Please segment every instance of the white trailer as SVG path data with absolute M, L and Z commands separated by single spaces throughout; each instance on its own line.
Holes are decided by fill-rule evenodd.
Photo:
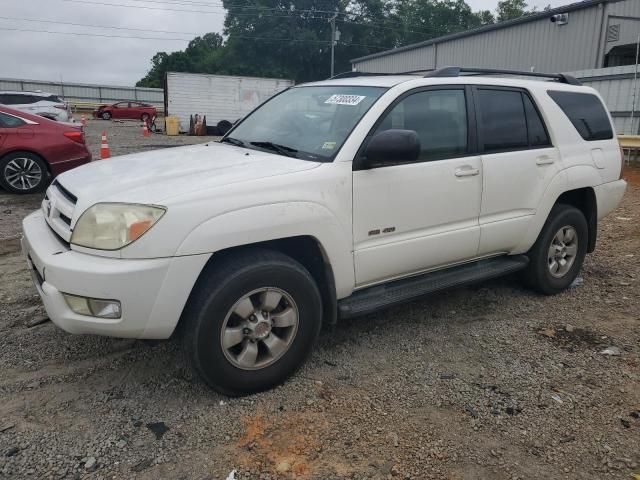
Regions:
M 259 105 L 275 94 L 293 85 L 293 81 L 284 79 L 233 76 L 171 72 L 167 72 L 164 91 L 165 97 L 165 114 L 178 117 L 180 124 L 180 131 L 185 132 L 189 130 L 191 116 L 197 114 L 202 116 L 206 115 L 207 126 L 215 126 L 221 121 L 225 120 L 232 123 L 249 113 Z

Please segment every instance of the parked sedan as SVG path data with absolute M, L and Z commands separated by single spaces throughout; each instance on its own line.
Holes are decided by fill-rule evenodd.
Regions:
M 127 101 L 109 105 L 105 105 L 99 106 L 93 113 L 94 118 L 101 118 L 105 120 L 116 119 L 132 119 L 141 120 L 145 122 L 156 116 L 157 112 L 156 108 L 151 105 L 143 103 L 131 101 Z
M 63 172 L 91 161 L 92 157 L 85 143 L 84 133 L 80 125 L 58 122 L 10 108 L 0 106 L 0 187 L 15 193 L 32 193 L 43 190 L 52 178 Z

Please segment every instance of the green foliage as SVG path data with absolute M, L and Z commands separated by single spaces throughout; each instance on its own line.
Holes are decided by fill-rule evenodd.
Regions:
M 286 78 L 301 82 L 328 78 L 330 70 L 331 29 L 330 18 L 335 14 L 340 37 L 335 47 L 335 72 L 350 71 L 350 60 L 365 55 L 493 23 L 496 17 L 489 11 L 473 12 L 465 0 L 253 0 L 247 3 L 236 0 L 222 0 L 227 13 L 224 26 L 224 38 L 215 32 L 193 39 L 184 51 L 157 53 L 151 60 L 151 68 L 145 77 L 138 82 L 137 86 L 162 87 L 166 71 Z M 525 0 L 503 0 L 498 3 L 497 20 L 501 21 L 527 14 Z
M 498 2 L 497 13 L 497 20 L 500 22 L 517 18 L 521 17 L 528 14 L 527 9 L 527 3 L 523 0 L 503 0 Z

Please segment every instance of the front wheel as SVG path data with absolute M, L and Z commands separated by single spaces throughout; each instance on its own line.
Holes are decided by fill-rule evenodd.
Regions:
M 550 295 L 558 293 L 569 287 L 578 275 L 586 254 L 588 242 L 588 227 L 583 212 L 572 206 L 559 204 L 554 206 L 536 242 L 528 254 L 530 262 L 524 273 L 526 283 L 533 288 L 543 294 Z
M 257 250 L 238 255 L 230 255 L 212 263 L 204 271 L 191 297 L 183 319 L 185 353 L 198 373 L 211 388 L 227 395 L 244 395 L 267 389 L 283 382 L 300 367 L 310 352 L 320 330 L 322 309 L 319 291 L 309 272 L 298 262 L 280 253 L 266 250 Z
M 110 112 L 102 112 L 101 115 L 102 119 L 105 120 L 110 120 L 112 116 Z

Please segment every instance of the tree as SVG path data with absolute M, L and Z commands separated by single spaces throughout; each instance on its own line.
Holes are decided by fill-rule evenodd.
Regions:
M 227 13 L 224 25 L 225 39 L 217 33 L 210 33 L 192 40 L 184 51 L 170 53 L 160 52 L 153 57 L 151 68 L 146 76 L 138 82 L 138 86 L 162 87 L 166 71 L 174 71 L 288 78 L 301 82 L 327 78 L 330 71 L 330 46 L 331 28 L 329 20 L 333 15 L 341 36 L 335 47 L 335 72 L 351 70 L 350 60 L 357 57 L 489 24 L 495 21 L 490 11 L 474 13 L 464 0 L 252 0 L 251 4 L 230 0 L 222 0 Z M 499 3 L 499 15 L 514 15 L 518 8 L 523 11 L 526 6 L 523 0 L 505 0 Z
M 528 14 L 527 7 L 528 6 L 525 0 L 503 0 L 498 2 L 497 11 L 496 9 L 498 23 L 500 22 L 517 18 L 524 16 Z

